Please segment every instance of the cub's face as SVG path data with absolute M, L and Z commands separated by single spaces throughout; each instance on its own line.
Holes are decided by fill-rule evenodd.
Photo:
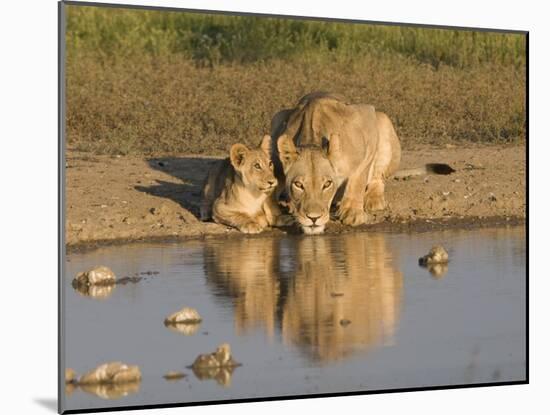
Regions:
M 274 174 L 273 165 L 270 155 L 271 138 L 267 134 L 262 140 L 258 149 L 250 149 L 243 144 L 234 144 L 231 149 L 230 154 L 231 163 L 237 172 L 239 173 L 246 188 L 268 194 L 272 193 L 275 189 L 277 185 L 277 180 Z

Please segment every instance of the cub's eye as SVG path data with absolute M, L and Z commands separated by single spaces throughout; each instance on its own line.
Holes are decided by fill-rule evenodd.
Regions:
M 261 170 L 261 167 L 259 163 L 255 163 L 253 167 L 258 170 Z
M 324 183 L 323 188 L 324 189 L 326 189 L 330 187 L 333 183 L 331 180 L 328 180 Z
M 294 184 L 293 185 L 297 188 L 303 190 L 303 184 L 300 182 L 296 181 L 292 183 Z

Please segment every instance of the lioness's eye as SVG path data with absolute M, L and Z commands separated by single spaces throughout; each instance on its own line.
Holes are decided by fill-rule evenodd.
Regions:
M 329 180 L 325 182 L 323 186 L 323 189 L 325 189 L 329 188 L 332 184 L 333 182 L 330 180 Z
M 255 169 L 260 170 L 261 170 L 261 167 L 259 163 L 255 163 L 254 166 Z
M 296 182 L 298 181 L 294 182 L 293 183 L 293 184 L 296 188 L 301 189 L 303 189 L 303 184 L 300 182 Z

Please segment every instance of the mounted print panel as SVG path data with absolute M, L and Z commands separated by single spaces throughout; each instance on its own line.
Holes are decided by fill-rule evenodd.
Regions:
M 429 26 L 60 2 L 60 127 L 62 195 L 60 264 L 60 413 L 360 394 L 387 391 L 527 383 L 527 248 L 526 244 L 527 32 Z

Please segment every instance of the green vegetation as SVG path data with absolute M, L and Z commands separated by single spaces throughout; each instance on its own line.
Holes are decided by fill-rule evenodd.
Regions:
M 176 12 L 131 10 L 88 7 L 71 7 L 68 16 L 68 45 L 73 54 L 80 51 L 95 53 L 107 57 L 122 57 L 148 55 L 156 56 L 177 54 L 213 65 L 225 62 L 245 63 L 278 58 L 289 60 L 296 56 L 351 56 L 356 57 L 373 54 L 400 53 L 437 66 L 442 63 L 462 67 L 488 63 L 509 64 L 520 66 L 525 64 L 525 39 L 521 35 L 437 29 L 422 29 L 406 27 L 341 23 L 241 16 L 210 15 Z
M 67 128 L 69 145 L 74 148 L 101 153 L 130 153 L 225 152 L 234 141 L 253 143 L 268 129 L 271 116 L 281 108 L 291 106 L 302 94 L 319 89 L 338 92 L 357 102 L 367 102 L 386 112 L 394 121 L 406 147 L 419 143 L 440 144 L 453 141 L 492 142 L 496 143 L 522 141 L 525 134 L 525 39 L 524 35 L 279 19 L 73 6 L 69 6 L 67 26 Z

